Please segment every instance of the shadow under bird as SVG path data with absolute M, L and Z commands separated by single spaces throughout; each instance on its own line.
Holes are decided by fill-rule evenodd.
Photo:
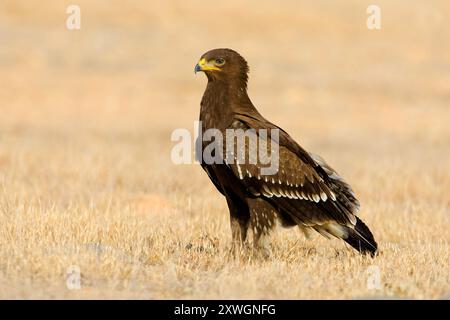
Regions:
M 237 161 L 207 164 L 202 160 L 201 165 L 215 186 L 225 197 L 229 208 L 232 234 L 232 248 L 239 248 L 246 241 L 248 229 L 252 229 L 254 247 L 268 254 L 269 250 L 267 237 L 278 223 L 285 227 L 297 226 L 308 236 L 313 229 L 327 238 L 336 237 L 342 239 L 361 253 L 374 256 L 377 250 L 377 244 L 369 228 L 356 216 L 361 206 L 349 184 L 319 156 L 307 152 L 285 131 L 267 120 L 260 114 L 252 103 L 247 93 L 248 65 L 245 59 L 238 53 L 230 49 L 215 49 L 204 53 L 195 68 L 195 72 L 204 72 L 209 80 L 201 102 L 200 118 L 202 133 L 211 128 L 224 132 L 228 129 L 239 130 L 254 129 L 257 135 L 260 129 L 279 130 L 278 142 L 269 141 L 278 144 L 279 160 L 277 173 L 265 176 L 261 174 L 262 164 Z M 201 141 L 202 155 L 209 142 Z M 248 153 L 250 146 L 246 139 L 244 147 Z

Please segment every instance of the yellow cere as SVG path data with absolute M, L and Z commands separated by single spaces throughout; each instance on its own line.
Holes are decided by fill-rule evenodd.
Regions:
M 202 58 L 198 63 L 198 64 L 201 68 L 202 71 L 220 71 L 221 69 L 215 66 L 213 61 L 211 62 L 212 61 L 207 62 L 205 58 Z

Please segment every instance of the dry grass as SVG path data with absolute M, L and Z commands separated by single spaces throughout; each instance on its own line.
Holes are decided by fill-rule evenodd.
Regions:
M 449 241 L 450 171 L 450 29 L 444 17 L 450 5 L 447 1 L 421 2 L 378 1 L 383 11 L 383 30 L 372 33 L 365 28 L 365 3 L 356 0 L 340 1 L 286 2 L 283 6 L 257 2 L 244 4 L 240 1 L 214 3 L 214 7 L 204 6 L 204 1 L 153 2 L 141 1 L 77 1 L 82 10 L 82 30 L 70 32 L 65 29 L 66 3 L 59 1 L 32 1 L 3 0 L 0 9 L 0 298 L 344 298 L 381 297 L 438 298 L 450 295 Z M 231 46 L 247 57 L 251 66 L 250 94 L 263 114 L 286 129 L 307 149 L 320 154 L 351 182 L 362 203 L 361 216 L 373 230 L 382 250 L 375 260 L 363 258 L 337 240 L 328 241 L 319 237 L 307 242 L 296 229 L 280 230 L 273 235 L 273 256 L 266 261 L 248 255 L 236 260 L 225 258 L 230 239 L 227 208 L 198 165 L 176 166 L 170 162 L 170 132 L 177 127 L 192 128 L 205 82 L 203 75 L 194 77 L 192 69 L 199 56 L 210 47 Z M 66 269 L 72 265 L 79 266 L 83 277 L 80 291 L 66 288 Z M 366 287 L 371 265 L 381 270 L 381 287 L 377 290 Z

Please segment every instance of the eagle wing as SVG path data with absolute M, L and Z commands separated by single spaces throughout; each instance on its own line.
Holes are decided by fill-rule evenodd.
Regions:
M 241 147 L 246 150 L 235 150 L 233 161 L 225 163 L 232 171 L 234 175 L 242 184 L 245 189 L 255 197 L 264 198 L 278 208 L 289 214 L 295 221 L 309 226 L 325 224 L 332 221 L 345 225 L 355 225 L 356 221 L 355 215 L 358 211 L 359 205 L 350 187 L 322 158 L 308 153 L 303 149 L 283 130 L 264 119 L 241 114 L 237 114 L 229 127 L 231 129 L 254 129 L 259 139 L 265 139 L 259 135 L 259 129 L 279 129 L 279 140 L 277 145 L 279 152 L 279 162 L 278 171 L 271 175 L 261 175 L 261 169 L 268 166 L 259 162 L 253 163 L 246 161 L 240 164 L 236 154 L 243 151 L 246 156 L 250 154 L 250 144 L 247 139 Z M 269 153 L 274 140 L 269 141 L 270 136 L 266 143 Z

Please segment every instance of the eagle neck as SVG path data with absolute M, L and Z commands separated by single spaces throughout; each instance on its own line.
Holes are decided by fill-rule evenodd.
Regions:
M 224 79 L 208 79 L 208 83 L 202 100 L 200 119 L 205 122 L 205 127 L 210 128 L 216 128 L 220 129 L 229 125 L 236 113 L 248 113 L 252 114 L 257 112 L 250 99 L 247 92 L 247 85 L 246 81 L 239 81 L 240 79 L 232 81 Z

